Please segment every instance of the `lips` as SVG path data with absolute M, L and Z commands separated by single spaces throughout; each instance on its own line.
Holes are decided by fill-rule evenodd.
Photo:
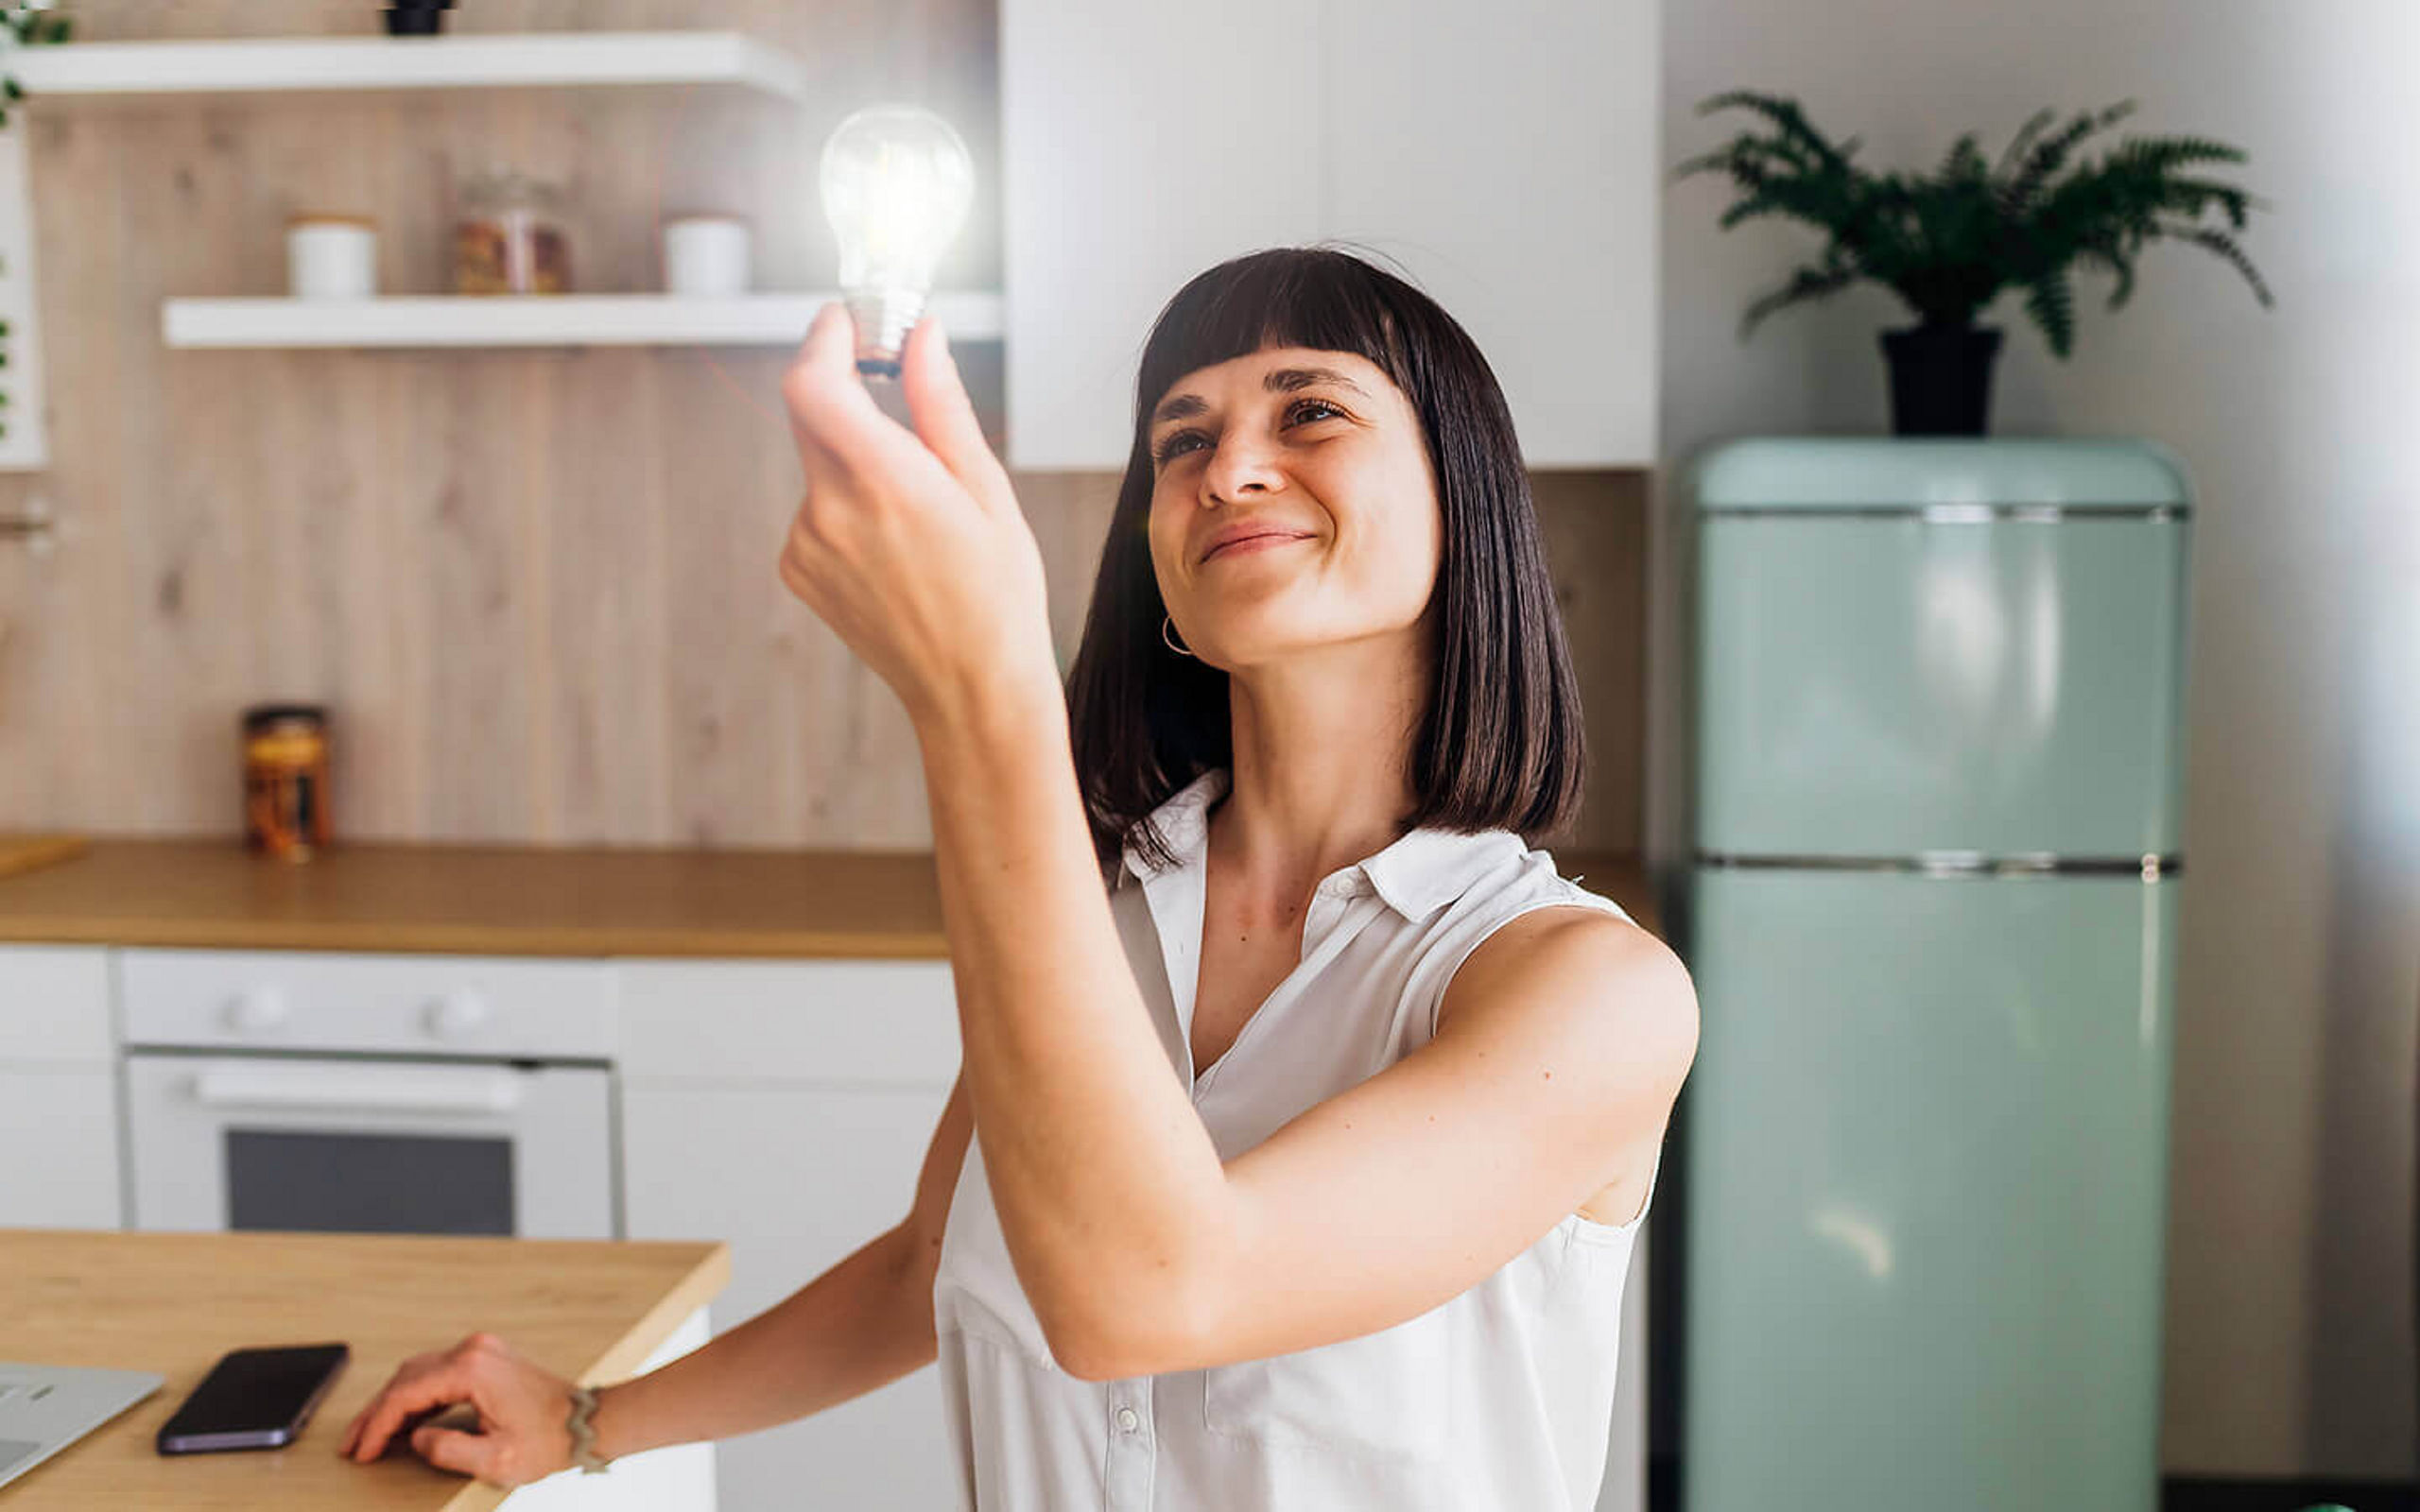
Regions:
M 1201 558 L 1205 562 L 1230 547 L 1264 540 L 1294 540 L 1308 539 L 1310 533 L 1266 527 L 1249 527 L 1215 538 Z

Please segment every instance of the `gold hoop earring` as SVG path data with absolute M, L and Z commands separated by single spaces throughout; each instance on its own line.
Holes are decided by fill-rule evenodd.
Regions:
M 1165 644 L 1176 654 L 1193 658 L 1196 654 L 1174 639 L 1172 616 L 1164 613 L 1162 637 Z

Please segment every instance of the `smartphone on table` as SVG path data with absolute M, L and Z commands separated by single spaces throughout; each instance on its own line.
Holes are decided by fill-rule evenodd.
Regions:
M 234 1349 L 221 1358 L 157 1433 L 157 1450 L 162 1455 L 248 1449 L 278 1448 L 292 1442 L 342 1370 L 350 1355 L 345 1343 L 313 1345 Z

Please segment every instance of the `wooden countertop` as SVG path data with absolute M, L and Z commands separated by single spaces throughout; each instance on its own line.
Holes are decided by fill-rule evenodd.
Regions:
M 449 1346 L 475 1330 L 494 1331 L 538 1362 L 582 1384 L 625 1379 L 729 1280 L 729 1249 L 722 1243 L 563 1241 L 285 1233 L 181 1233 L 0 1229 L 0 1358 L 61 1366 L 155 1370 L 167 1378 L 161 1389 L 0 1491 L 9 1512 L 86 1512 L 97 1508 L 173 1506 L 198 1512 L 272 1512 L 283 1506 L 488 1512 L 508 1494 L 430 1466 L 405 1448 L 367 1466 L 341 1459 L 335 1450 L 346 1425 L 408 1356 Z M 281 1450 L 161 1457 L 155 1433 L 221 1354 L 233 1348 L 340 1341 L 352 1346 L 352 1359 L 296 1442 Z
M 0 942 L 546 955 L 942 958 L 947 954 L 933 860 L 928 852 L 734 850 L 341 844 L 301 865 L 248 852 L 231 839 L 101 839 L 83 855 L 0 881 Z M 1646 929 L 1661 931 L 1636 856 L 1557 854 L 1562 870 L 1617 902 Z
M 164 946 L 557 955 L 945 957 L 936 874 L 929 852 L 788 851 L 340 844 L 299 865 L 247 851 L 233 840 L 95 840 L 87 855 L 0 881 L 0 940 Z

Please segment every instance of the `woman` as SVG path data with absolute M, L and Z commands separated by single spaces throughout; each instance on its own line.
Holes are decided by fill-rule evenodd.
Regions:
M 808 488 L 780 564 L 783 579 L 900 694 L 921 741 L 960 1020 L 963 1062 L 905 1222 L 787 1301 L 650 1375 L 606 1389 L 594 1416 L 600 1455 L 754 1430 L 842 1401 L 939 1358 L 964 1503 L 987 1508 L 1588 1508 L 1605 1459 L 1622 1287 L 1670 1108 L 1696 1049 L 1696 999 L 1672 953 L 1530 846 L 1575 810 L 1582 759 L 1578 704 L 1510 418 L 1493 373 L 1461 329 L 1409 284 L 1340 251 L 1286 249 L 1238 259 L 1194 279 L 1161 314 L 1140 363 L 1134 438 L 1077 662 L 1063 694 L 1049 643 L 1039 554 L 931 321 L 902 354 L 912 432 L 883 416 L 855 375 L 846 316 L 827 306 L 785 383 Z M 565 1384 L 486 1334 L 408 1363 L 347 1432 L 345 1452 L 374 1458 L 409 1414 L 473 1400 L 487 1432 L 420 1429 L 410 1442 L 432 1462 L 510 1486 L 570 1464 Z

